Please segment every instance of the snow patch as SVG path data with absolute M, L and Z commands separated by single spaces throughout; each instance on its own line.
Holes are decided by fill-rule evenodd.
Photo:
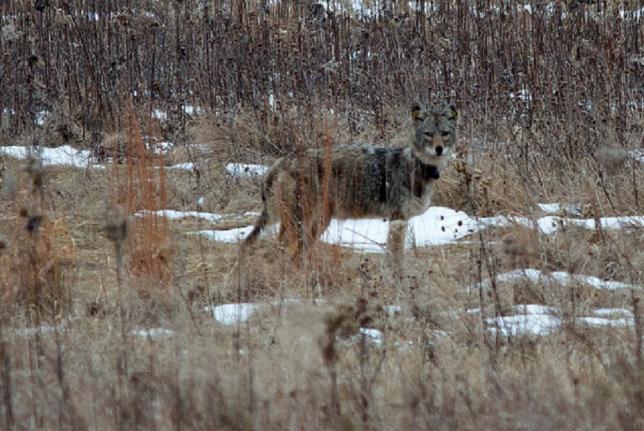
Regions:
M 0 155 L 4 155 L 18 159 L 25 159 L 29 157 L 33 157 L 42 160 L 43 166 L 70 166 L 80 168 L 85 168 L 89 166 L 91 155 L 90 151 L 84 150 L 79 150 L 67 145 L 53 148 L 41 147 L 9 146 L 5 147 L 0 147 Z
M 561 207 L 562 206 L 558 203 L 538 203 L 539 208 L 543 211 L 550 214 L 559 212 Z
M 132 335 L 145 338 L 162 338 L 169 337 L 175 335 L 174 331 L 163 328 L 140 328 L 142 329 L 137 329 L 130 331 Z
M 66 330 L 66 323 L 61 323 L 54 326 L 47 324 L 43 324 L 37 327 L 16 328 L 12 331 L 18 336 L 23 337 L 29 337 L 33 336 L 37 334 L 48 334 L 56 332 L 62 332 Z
M 202 212 L 194 211 L 180 211 L 172 210 L 166 209 L 168 210 L 164 210 L 150 211 L 146 210 L 138 211 L 134 216 L 141 217 L 148 216 L 165 217 L 171 219 L 197 218 L 206 220 L 210 222 L 217 222 L 224 218 L 220 215 L 215 213 Z
M 236 243 L 242 240 L 249 235 L 253 228 L 253 226 L 249 226 L 241 228 L 236 228 L 225 230 L 203 230 L 191 233 L 193 235 L 197 235 L 210 240 L 227 243 Z
M 43 126 L 45 123 L 50 113 L 47 111 L 40 111 L 36 113 L 34 121 L 38 126 Z
M 523 314 L 525 315 L 502 316 L 485 320 L 488 325 L 491 325 L 487 329 L 491 332 L 496 333 L 498 328 L 500 335 L 507 336 L 538 335 L 547 335 L 554 331 L 559 327 L 560 323 L 559 319 L 550 315 L 538 314 Z
M 155 154 L 158 155 L 162 155 L 167 153 L 170 149 L 174 147 L 174 143 L 165 141 L 161 141 L 163 142 L 152 142 L 146 143 L 146 148 L 151 151 Z
M 402 313 L 402 307 L 398 305 L 388 305 L 382 307 L 384 312 L 388 315 L 390 316 L 394 316 L 398 314 Z
M 496 227 L 500 228 L 509 227 L 516 223 L 532 228 L 538 228 L 543 234 L 551 234 L 568 225 L 576 226 L 588 229 L 595 229 L 595 219 L 577 219 L 553 216 L 548 216 L 535 220 L 523 217 L 508 217 L 504 216 L 473 218 L 463 212 L 443 207 L 430 207 L 426 212 L 409 220 L 409 227 L 406 243 L 406 247 L 442 245 L 453 244 L 465 237 L 486 228 Z M 349 219 L 343 220 L 333 219 L 326 230 L 321 236 L 322 241 L 367 252 L 384 253 L 389 229 L 389 220 L 380 218 L 378 219 Z M 613 229 L 644 226 L 644 216 L 628 216 L 626 217 L 606 217 L 599 219 L 603 229 Z M 201 234 L 215 240 L 223 235 L 227 242 L 234 242 L 229 234 L 221 234 L 222 231 L 202 231 Z M 240 232 L 250 232 L 250 227 L 241 228 Z
M 202 107 L 198 107 L 188 104 L 183 106 L 183 112 L 189 115 L 197 115 L 202 113 L 203 111 Z
M 266 309 L 270 307 L 277 307 L 285 305 L 301 304 L 302 300 L 295 298 L 284 298 L 286 299 L 279 300 L 269 303 L 233 303 L 217 305 L 211 308 L 209 307 L 205 307 L 206 311 L 212 310 L 213 318 L 219 323 L 223 325 L 228 326 L 235 324 L 238 322 L 246 322 L 255 313 L 260 310 Z M 316 300 L 312 302 L 318 304 L 324 301 Z
M 619 316 L 620 318 L 629 319 L 634 319 L 633 311 L 623 308 L 597 308 L 592 311 L 594 315 L 604 317 L 611 316 L 615 317 Z
M 406 240 L 407 247 L 416 246 L 446 245 L 455 243 L 456 241 L 481 229 L 496 224 L 491 219 L 485 224 L 480 223 L 463 212 L 443 207 L 431 207 L 423 214 L 409 219 L 409 230 Z M 329 226 L 321 238 L 326 242 L 369 252 L 384 252 L 389 229 L 389 221 L 385 219 L 355 219 L 341 220 L 333 219 Z
M 212 315 L 215 320 L 223 325 L 229 326 L 239 322 L 246 322 L 251 316 L 251 315 L 263 306 L 262 304 L 248 303 L 235 303 L 233 304 L 228 304 L 218 305 L 212 308 Z
M 566 217 L 552 216 L 546 216 L 535 220 L 526 217 L 504 216 L 495 216 L 497 217 L 480 218 L 479 222 L 488 227 L 508 227 L 514 224 L 519 224 L 529 228 L 536 228 L 542 233 L 547 235 L 555 233 L 564 228 L 571 226 L 592 230 L 596 229 L 596 223 L 594 219 L 578 219 Z M 644 216 L 617 216 L 615 217 L 603 217 L 599 219 L 602 229 L 617 229 L 635 227 L 644 227 Z
M 194 163 L 190 162 L 185 162 L 187 163 L 182 163 L 166 167 L 166 169 L 173 170 L 184 170 L 191 171 L 195 170 L 196 165 Z
M 511 99 L 515 99 L 515 98 L 525 103 L 531 102 L 532 100 L 532 96 L 529 90 L 525 89 L 521 89 L 518 93 L 510 92 L 509 94 L 509 98 Z
M 573 283 L 584 284 L 590 287 L 602 290 L 633 289 L 640 289 L 640 286 L 632 285 L 616 281 L 606 280 L 602 280 L 597 277 L 587 275 L 573 274 L 563 271 L 559 271 L 548 273 L 544 273 L 540 270 L 529 268 L 524 269 L 520 269 L 500 274 L 495 277 L 497 283 L 501 282 L 506 283 L 520 281 L 529 281 L 535 283 L 540 283 L 549 284 L 556 283 L 564 286 Z M 488 279 L 470 286 L 469 289 L 490 288 L 492 285 L 492 281 Z
M 633 320 L 628 319 L 624 318 L 618 319 L 614 319 L 598 317 L 577 317 L 576 322 L 586 326 L 595 327 L 625 327 L 629 326 L 633 324 Z
M 380 346 L 384 343 L 384 334 L 380 331 L 376 329 L 371 328 L 367 328 L 361 327 L 360 330 L 360 334 L 365 337 L 365 341 L 367 341 L 375 345 Z
M 226 171 L 233 176 L 238 177 L 247 177 L 262 176 L 269 170 L 269 166 L 258 164 L 228 163 L 225 167 Z
M 167 112 L 158 109 L 154 109 L 151 114 L 153 118 L 163 121 L 167 120 L 168 116 Z
M 577 204 L 570 204 L 564 205 L 557 203 L 538 203 L 537 206 L 544 212 L 549 214 L 564 213 L 576 216 L 580 216 L 582 212 L 581 205 Z
M 628 151 L 628 156 L 634 160 L 640 163 L 644 163 L 644 148 L 638 148 L 640 149 L 636 149 Z
M 544 336 L 552 333 L 560 328 L 562 322 L 560 318 L 554 315 L 556 308 L 535 304 L 526 304 L 513 307 L 518 314 L 485 319 L 487 330 L 493 333 L 497 333 L 497 327 L 500 335 L 507 336 L 520 336 L 527 335 Z M 576 317 L 574 322 L 580 325 L 597 328 L 600 327 L 626 327 L 634 324 L 634 320 L 632 314 L 628 314 L 628 310 L 622 309 L 596 309 L 591 312 L 596 315 L 614 316 L 618 315 L 620 311 L 626 311 L 627 313 L 615 318 L 607 317 L 584 316 Z

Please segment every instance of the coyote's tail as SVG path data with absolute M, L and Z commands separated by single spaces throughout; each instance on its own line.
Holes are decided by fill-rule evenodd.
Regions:
M 268 222 L 269 218 L 268 210 L 265 204 L 264 207 L 250 234 L 244 239 L 242 246 L 245 248 L 253 244 L 257 239 L 262 230 L 266 227 Z
M 255 243 L 261 232 L 268 224 L 270 220 L 269 209 L 269 200 L 272 194 L 272 188 L 276 176 L 279 171 L 279 167 L 284 163 L 284 159 L 280 159 L 275 163 L 267 173 L 265 177 L 261 192 L 261 198 L 263 206 L 262 211 L 252 230 L 242 243 L 242 247 L 245 248 Z
M 261 198 L 263 206 L 262 211 L 251 232 L 244 240 L 242 246 L 245 248 L 253 244 L 259 236 L 262 230 L 266 227 L 269 222 L 270 216 L 269 217 L 268 204 L 269 195 L 273 182 L 274 174 L 274 170 L 270 170 L 267 175 L 261 191 Z

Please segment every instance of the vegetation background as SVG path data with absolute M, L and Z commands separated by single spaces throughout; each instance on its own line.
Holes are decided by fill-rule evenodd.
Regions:
M 642 149 L 644 145 L 644 11 L 639 1 L 322 1 L 0 0 L 0 146 L 68 146 L 89 151 L 105 168 L 42 167 L 36 158 L 23 163 L 1 155 L 0 246 L 0 428 L 15 429 L 634 429 L 644 428 L 644 372 L 641 304 L 644 262 L 643 229 L 564 229 L 550 237 L 522 227 L 489 230 L 456 245 L 410 249 L 404 280 L 393 280 L 382 267 L 381 257 L 323 244 L 298 268 L 271 241 L 241 262 L 237 245 L 210 242 L 187 234 L 205 226 L 204 220 L 173 220 L 137 211 L 169 208 L 227 213 L 217 227 L 246 226 L 258 208 L 260 179 L 231 177 L 223 168 L 227 162 L 265 163 L 326 142 L 368 142 L 379 145 L 405 145 L 409 126 L 408 112 L 411 102 L 450 99 L 460 109 L 459 157 L 441 179 L 433 202 L 477 216 L 511 214 L 539 217 L 538 202 L 559 202 L 585 218 L 642 214 Z M 602 292 L 576 282 L 564 286 L 538 281 L 473 289 L 468 286 L 507 271 L 526 267 L 594 276 L 632 284 L 632 289 Z M 520 303 L 551 306 L 563 325 L 547 336 L 506 334 L 485 319 L 510 315 Z M 269 304 L 251 319 L 227 326 L 216 323 L 207 307 L 239 301 Z M 624 327 L 592 328 L 577 323 L 577 316 L 604 307 L 627 309 L 632 319 Z M 378 328 L 385 338 L 378 344 L 360 332 L 359 327 Z M 166 167 L 182 161 L 195 163 L 191 172 Z M 165 154 L 152 151 L 168 141 L 175 145 Z

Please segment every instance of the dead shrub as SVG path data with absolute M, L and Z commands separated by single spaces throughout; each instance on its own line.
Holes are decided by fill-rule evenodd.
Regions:
M 32 159 L 27 162 L 27 170 L 17 182 L 12 209 L 17 216 L 12 219 L 9 237 L 1 241 L 0 256 L 0 283 L 4 303 L 16 305 L 36 312 L 41 318 L 53 318 L 69 311 L 71 296 L 69 289 L 76 262 L 75 245 L 63 218 L 49 219 L 48 211 L 44 211 L 44 173 L 38 161 Z
M 168 220 L 154 212 L 166 207 L 165 173 L 163 156 L 158 157 L 150 155 L 144 144 L 138 121 L 132 110 L 127 120 L 127 140 L 125 147 L 125 164 L 124 169 L 117 164 L 113 165 L 111 174 L 115 181 L 115 187 L 111 188 L 111 193 L 117 193 L 110 198 L 116 207 L 123 207 L 128 215 L 127 234 L 118 241 L 124 241 L 127 258 L 126 268 L 130 278 L 130 286 L 144 299 L 170 301 L 168 289 L 172 281 L 172 273 L 170 268 L 172 256 L 172 249 L 169 238 Z M 164 293 L 156 295 L 156 291 Z

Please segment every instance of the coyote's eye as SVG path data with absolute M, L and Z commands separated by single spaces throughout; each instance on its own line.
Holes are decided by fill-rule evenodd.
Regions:
M 425 134 L 424 135 L 427 137 L 431 137 L 432 135 L 432 133 L 428 131 L 423 133 Z
M 442 131 L 441 134 L 441 136 L 445 137 L 451 134 L 450 133 L 449 131 Z

